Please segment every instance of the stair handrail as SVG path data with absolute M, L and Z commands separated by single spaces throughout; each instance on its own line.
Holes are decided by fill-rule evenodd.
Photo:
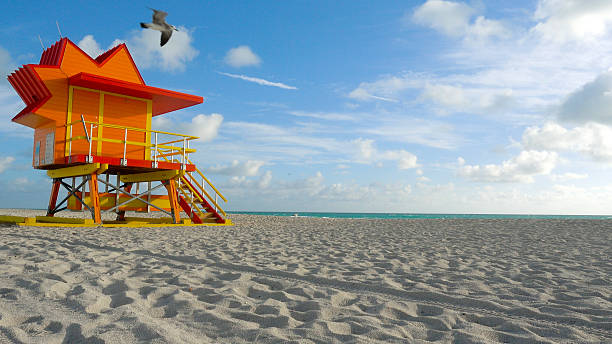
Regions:
M 208 200 L 225 216 L 227 216 L 226 212 L 220 207 L 217 203 L 197 180 L 189 173 L 188 173 L 180 178 L 190 182 L 186 183 L 189 189 L 193 192 L 198 193 L 188 184 L 192 182 L 185 177 L 190 176 L 193 181 L 202 191 Z M 214 186 L 193 163 L 188 157 L 186 160 L 189 164 L 193 165 L 195 169 L 200 175 L 211 187 L 216 193 L 218 195 L 227 203 L 227 200 Z M 167 157 L 160 155 L 164 160 L 168 161 Z M 204 201 L 199 195 L 198 194 L 198 198 L 202 201 Z
M 205 195 L 217 208 L 224 216 L 228 216 L 227 215 L 223 209 L 217 205 L 217 204 L 210 196 L 206 191 L 205 189 L 200 186 L 202 191 Z M 191 182 L 187 183 L 185 183 L 192 193 L 194 193 L 201 201 L 205 201 L 200 196 L 196 190 L 192 187 Z M 181 176 L 182 179 L 186 179 L 185 176 Z M 196 183 L 198 182 L 194 180 Z
M 198 173 L 208 184 L 215 192 L 218 195 L 226 202 L 227 202 L 227 200 L 216 188 L 204 175 L 192 162 L 188 157 L 187 160 L 190 164 L 194 165 L 195 169 Z
M 185 175 L 180 178 L 187 180 L 190 183 L 185 183 L 192 192 L 195 192 L 191 185 L 190 186 L 191 181 L 190 181 L 185 177 L 188 175 L 192 178 L 192 180 L 202 191 L 206 197 L 216 208 L 216 209 L 220 210 L 223 215 L 226 216 L 228 215 L 225 212 L 210 195 L 198 181 L 189 174 L 185 174 Z M 198 198 L 200 198 L 201 199 L 202 198 L 198 196 Z M 197 196 L 197 191 L 196 194 Z

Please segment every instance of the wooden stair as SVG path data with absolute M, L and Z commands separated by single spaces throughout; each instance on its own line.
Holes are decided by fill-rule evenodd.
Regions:
M 180 179 L 180 186 L 177 190 L 179 194 L 179 204 L 181 207 L 190 218 L 192 222 L 197 224 L 206 223 L 225 223 L 225 219 L 214 206 L 212 206 L 203 194 L 206 194 L 197 183 L 192 183 L 193 180 L 191 175 L 188 173 Z

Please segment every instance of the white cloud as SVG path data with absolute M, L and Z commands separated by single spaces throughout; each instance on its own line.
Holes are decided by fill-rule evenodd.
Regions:
M 260 85 L 276 87 L 286 89 L 297 90 L 297 88 L 296 87 L 287 85 L 282 83 L 274 82 L 269 81 L 264 79 L 246 76 L 244 75 L 239 75 L 228 73 L 222 72 L 218 72 L 219 74 L 227 76 L 233 78 L 241 79 L 247 81 L 256 83 Z
M 9 168 L 10 164 L 15 160 L 12 156 L 6 156 L 8 157 L 0 158 L 0 173 L 4 172 L 5 170 Z
M 501 22 L 495 20 L 487 19 L 482 16 L 478 16 L 471 24 L 471 19 L 476 11 L 468 5 L 462 2 L 458 2 L 439 0 L 429 0 L 416 9 L 412 16 L 413 21 L 422 25 L 427 26 L 448 36 L 457 37 L 464 37 L 468 40 L 481 40 L 494 36 L 503 37 L 508 35 L 508 31 Z
M 569 172 L 571 173 L 558 174 L 554 174 L 550 175 L 551 180 L 555 182 L 560 182 L 572 180 L 584 179 L 588 177 L 588 174 L 581 174 L 573 173 Z
M 86 35 L 77 43 L 78 47 L 82 49 L 85 52 L 91 57 L 95 59 L 98 56 L 104 52 L 101 48 L 97 41 L 95 39 L 93 35 Z
M 207 142 L 213 140 L 217 135 L 220 127 L 223 121 L 223 116 L 220 114 L 214 113 L 210 115 L 200 114 L 193 117 L 190 122 L 182 122 L 174 121 L 166 117 L 159 116 L 154 118 L 152 125 L 153 129 L 164 131 L 174 132 L 182 134 L 186 134 L 199 137 L 199 142 Z
M 369 136 L 374 135 L 378 136 L 381 140 L 397 142 L 406 144 L 415 144 L 444 149 L 455 149 L 466 141 L 455 133 L 455 127 L 447 122 L 410 118 L 403 114 L 398 115 L 394 115 L 383 113 L 377 114 L 376 119 L 368 122 L 370 126 L 357 129 L 357 132 L 365 134 Z
M 230 165 L 224 166 L 218 165 L 213 167 L 209 167 L 207 170 L 213 173 L 224 175 L 235 176 L 256 176 L 260 168 L 264 165 L 264 161 L 254 160 L 249 160 L 242 163 L 235 159 Z
M 584 154 L 590 157 L 596 161 L 608 162 L 612 162 L 612 128 L 608 126 L 595 123 L 590 123 L 571 129 L 567 129 L 556 123 L 549 122 L 540 127 L 535 126 L 529 127 L 524 131 L 522 139 L 522 145 L 527 149 L 576 152 Z
M 612 23 L 612 2 L 605 0 L 591 0 L 587 1 L 569 0 L 540 0 L 537 8 L 534 14 L 534 18 L 540 22 L 532 28 L 532 31 L 547 40 L 558 42 L 565 42 L 571 40 L 592 40 L 601 37 L 605 34 L 609 33 Z
M 363 82 L 355 89 L 348 94 L 348 97 L 354 99 L 361 101 L 365 101 L 380 100 L 388 102 L 399 102 L 395 98 L 403 91 L 408 89 L 420 87 L 422 85 L 422 81 L 414 75 L 410 74 L 404 74 L 400 76 L 385 76 L 374 82 Z
M 376 150 L 374 146 L 374 140 L 370 139 L 363 139 L 359 138 L 359 139 L 353 141 L 357 147 L 358 151 L 358 158 L 361 159 L 365 160 L 369 160 L 373 158 L 376 152 Z
M 487 39 L 489 37 L 505 37 L 509 36 L 509 31 L 501 22 L 494 20 L 487 19 L 482 16 L 476 18 L 473 24 L 469 26 L 467 30 L 467 34 L 466 38 L 469 40 L 473 40 L 480 41 Z
M 12 72 L 16 69 L 13 61 L 9 52 L 5 49 L 1 47 L 0 48 L 0 73 L 4 76 Z
M 348 97 L 351 98 L 362 101 L 378 100 L 390 102 L 397 102 L 397 100 L 389 98 L 378 96 L 376 96 L 371 94 L 360 85 L 361 86 L 352 91 L 348 94 Z
M 329 120 L 338 121 L 357 121 L 360 116 L 352 114 L 331 112 L 316 112 L 294 111 L 289 111 L 288 113 L 294 116 L 299 117 L 307 117 L 317 119 Z
M 134 59 L 137 66 L 144 69 L 153 68 L 160 68 L 167 71 L 184 71 L 188 62 L 192 61 L 200 52 L 192 46 L 193 39 L 189 29 L 181 26 L 178 31 L 174 32 L 171 38 L 166 45 L 160 48 L 160 32 L 153 30 L 144 29 L 139 31 L 132 31 L 128 38 L 124 40 L 120 39 L 116 39 L 109 45 L 109 49 L 121 43 L 126 43 L 131 55 Z M 100 47 L 100 45 L 92 35 L 86 35 L 77 45 L 86 52 L 93 58 L 104 52 Z
M 581 123 L 592 121 L 607 124 L 612 124 L 612 71 L 608 71 L 598 76 L 595 80 L 587 83 L 577 90 L 568 95 L 560 107 L 558 115 L 560 119 L 568 122 Z
M 357 162 L 366 163 L 378 163 L 386 160 L 391 161 L 396 161 L 398 169 L 402 170 L 416 168 L 420 166 L 417 162 L 417 157 L 413 154 L 404 150 L 391 150 L 379 151 L 374 145 L 374 140 L 370 139 L 364 139 L 360 138 L 352 141 L 356 148 L 356 154 Z
M 423 100 L 430 100 L 446 108 L 456 111 L 469 111 L 475 113 L 492 113 L 502 112 L 514 106 L 515 100 L 511 89 L 498 89 L 489 87 L 473 88 L 440 84 L 427 84 L 425 87 L 420 97 Z
M 513 182 L 530 183 L 534 181 L 533 176 L 538 175 L 544 175 L 548 174 L 553 170 L 557 163 L 558 159 L 557 153 L 553 152 L 528 150 L 530 151 L 523 151 L 517 156 L 509 160 L 505 161 L 500 165 L 491 164 L 485 165 L 466 165 L 463 158 L 458 159 L 459 165 L 457 171 L 459 176 L 478 182 Z
M 475 10 L 463 3 L 439 0 L 429 0 L 416 9 L 413 15 L 413 19 L 416 23 L 428 26 L 449 36 L 459 36 L 465 33 L 469 27 L 469 21 Z
M 126 41 L 129 50 L 139 68 L 160 68 L 167 71 L 184 71 L 188 62 L 192 61 L 200 52 L 192 45 L 193 41 L 190 29 L 181 26 L 178 31 L 174 32 L 170 40 L 162 47 L 160 47 L 160 32 L 152 30 L 145 29 L 133 32 Z
M 238 68 L 248 66 L 257 66 L 261 64 L 261 59 L 254 53 L 252 51 L 249 46 L 243 45 L 235 48 L 230 49 L 227 53 L 224 60 L 227 65 Z

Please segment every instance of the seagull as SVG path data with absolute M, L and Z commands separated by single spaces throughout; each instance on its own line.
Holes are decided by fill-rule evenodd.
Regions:
M 154 11 L 153 18 L 153 23 L 140 23 L 142 28 L 147 28 L 160 31 L 161 33 L 161 37 L 160 46 L 164 46 L 170 38 L 174 30 L 179 31 L 175 26 L 166 23 L 165 19 L 167 15 L 167 12 L 161 11 L 151 8 L 150 9 Z

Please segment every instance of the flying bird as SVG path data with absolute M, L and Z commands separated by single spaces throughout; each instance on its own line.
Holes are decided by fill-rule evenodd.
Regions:
M 167 12 L 161 11 L 151 8 L 150 9 L 154 11 L 153 18 L 153 23 L 140 23 L 141 27 L 156 30 L 161 32 L 161 37 L 160 46 L 164 46 L 169 40 L 174 30 L 179 31 L 175 26 L 166 23 L 165 19 L 167 15 Z

